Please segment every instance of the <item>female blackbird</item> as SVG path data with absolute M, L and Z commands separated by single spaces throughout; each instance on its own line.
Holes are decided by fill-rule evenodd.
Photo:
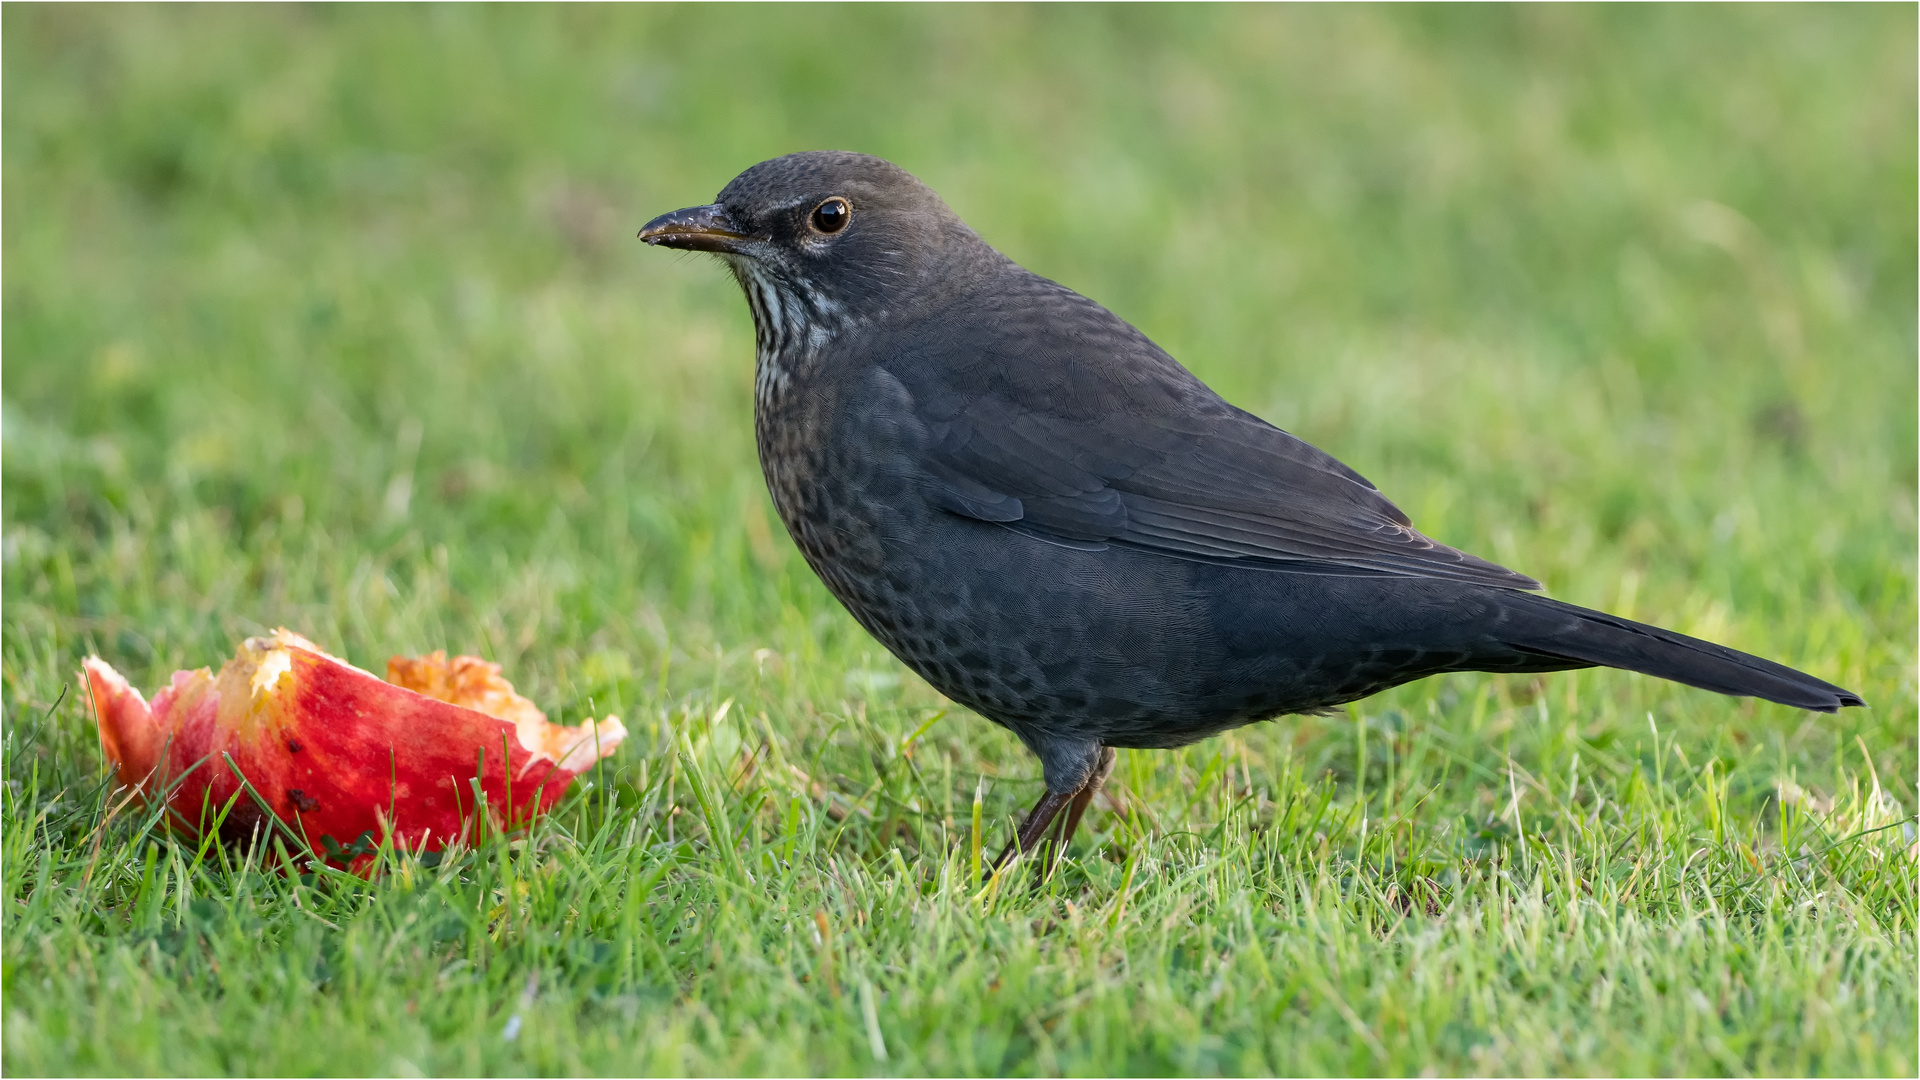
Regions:
M 1113 747 L 1173 748 L 1258 719 L 1328 709 L 1417 678 L 1448 671 L 1541 672 L 1604 665 L 1824 713 L 1863 702 L 1853 693 L 1779 664 L 1659 628 L 1533 595 L 1535 580 L 1427 538 L 1367 480 L 1326 454 L 1226 402 L 1131 325 L 1085 297 L 1025 270 L 986 244 L 916 177 L 875 156 L 809 151 L 757 164 L 726 185 L 715 203 L 659 216 L 638 234 L 649 244 L 720 254 L 744 291 L 757 329 L 755 408 L 758 451 L 773 504 L 810 566 L 867 631 L 941 692 L 1014 731 L 1042 761 L 1047 789 L 1007 849 L 1032 850 L 1064 808 L 1063 846 L 1113 765 Z

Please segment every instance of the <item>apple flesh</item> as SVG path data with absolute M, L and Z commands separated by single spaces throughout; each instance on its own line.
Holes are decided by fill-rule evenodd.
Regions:
M 373 845 L 389 840 L 406 851 L 435 852 L 451 842 L 476 840 L 479 827 L 511 831 L 552 807 L 577 775 L 614 751 L 627 734 L 617 716 L 572 727 L 553 724 L 499 675 L 499 667 L 474 657 L 393 658 L 388 682 L 328 654 L 298 634 L 283 630 L 245 641 L 217 675 L 206 668 L 177 672 L 150 704 L 98 656 L 84 661 L 83 683 L 93 702 L 103 753 L 116 769 L 119 782 L 143 802 L 165 801 L 169 829 L 196 840 L 215 825 L 223 841 L 261 840 L 276 820 L 302 845 L 337 866 L 364 869 Z

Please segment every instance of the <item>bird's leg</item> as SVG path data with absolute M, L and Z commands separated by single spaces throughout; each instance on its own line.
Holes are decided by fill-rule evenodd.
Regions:
M 1062 809 L 1068 806 L 1077 796 L 1078 792 L 1058 793 L 1048 791 L 1041 797 L 1017 831 L 1014 838 L 994 861 L 993 868 L 996 872 L 1017 852 L 1028 852 L 1036 849 Z
M 1063 809 L 1067 811 L 1058 836 L 1047 845 L 1049 849 L 1043 863 L 1043 875 L 1071 840 L 1086 809 L 1110 775 L 1115 763 L 1115 751 L 1110 747 L 1101 747 L 1092 773 L 1077 791 L 1069 793 L 1046 792 L 1037 803 L 1017 832 L 1015 838 L 994 862 L 993 867 L 997 871 L 1016 851 L 1029 852 L 1037 849 Z
M 1103 746 L 1094 771 L 1085 785 L 1074 796 L 1068 808 L 1062 835 L 1059 840 L 1058 850 L 1063 852 L 1073 837 L 1085 811 L 1111 774 L 1116 760 L 1116 751 L 1111 747 Z

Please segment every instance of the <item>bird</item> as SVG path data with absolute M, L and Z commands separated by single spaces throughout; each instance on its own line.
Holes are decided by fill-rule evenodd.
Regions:
M 1225 400 L 1139 330 L 1091 299 L 1027 270 L 980 238 L 927 184 L 883 158 L 848 151 L 803 151 L 754 164 L 724 186 L 715 201 L 655 217 L 638 234 L 647 245 L 719 255 L 745 295 L 755 329 L 754 430 L 770 501 L 810 568 L 863 628 L 939 692 L 1012 731 L 1040 761 L 1046 788 L 995 864 L 1046 845 L 1049 867 L 1113 769 L 1116 748 L 1168 749 L 1280 715 L 1322 713 L 1409 681 L 1447 672 L 1541 673 L 1604 666 L 1823 713 L 1865 704 L 1857 694 L 1792 668 L 1700 639 L 1545 597 L 1535 579 L 1427 537 L 1369 481 L 1334 457 Z

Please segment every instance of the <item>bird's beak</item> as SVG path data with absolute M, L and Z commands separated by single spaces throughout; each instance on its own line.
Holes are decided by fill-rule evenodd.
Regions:
M 725 253 L 739 251 L 741 243 L 748 239 L 728 216 L 720 205 L 714 204 L 677 210 L 653 219 L 638 233 L 638 237 L 650 245 L 688 250 Z

